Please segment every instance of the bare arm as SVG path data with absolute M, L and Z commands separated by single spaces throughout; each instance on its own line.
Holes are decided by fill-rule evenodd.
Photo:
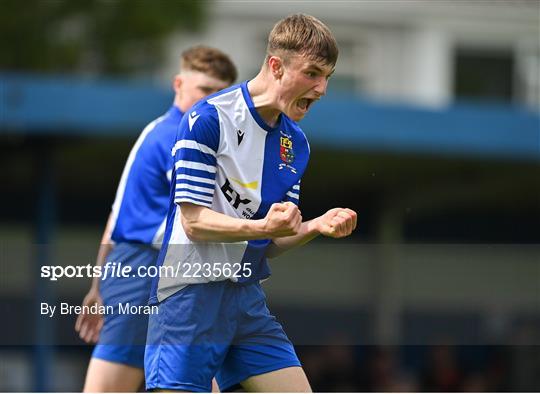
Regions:
M 113 247 L 111 238 L 112 232 L 112 212 L 108 218 L 106 226 L 104 231 L 102 237 L 96 260 L 95 266 L 103 266 L 108 255 Z M 91 287 L 91 289 L 99 290 L 99 288 L 101 277 L 93 277 Z
M 94 343 L 98 341 L 100 332 L 103 325 L 103 317 L 98 314 L 90 314 L 82 313 L 78 315 L 75 326 L 75 330 L 78 332 L 81 339 L 88 343 Z M 112 242 L 111 238 L 112 228 L 112 213 L 108 219 L 101 241 L 95 265 L 98 266 L 102 266 L 106 259 L 112 248 Z M 103 303 L 100 292 L 100 276 L 92 277 L 92 283 L 88 292 L 82 302 L 82 306 L 103 305 Z
M 302 220 L 299 209 L 293 203 L 279 203 L 273 204 L 265 218 L 257 220 L 234 218 L 214 211 L 206 207 L 184 202 L 181 206 L 181 219 L 184 230 L 189 239 L 196 241 L 232 242 L 290 236 L 298 233 Z
M 357 216 L 355 212 L 349 209 L 335 208 L 330 210 L 320 217 L 302 223 L 302 218 L 296 205 L 290 202 L 273 204 L 265 218 L 257 220 L 253 220 L 234 218 L 214 211 L 206 207 L 184 202 L 181 206 L 181 216 L 182 224 L 188 238 L 194 241 L 234 242 L 269 238 L 273 241 L 267 251 L 267 257 L 273 258 L 292 248 L 305 244 L 320 235 L 336 238 L 348 236 L 356 228 Z
M 357 225 L 357 214 L 353 210 L 340 208 L 335 208 L 328 211 L 324 214 L 312 220 L 308 221 L 302 223 L 297 234 L 292 236 L 274 238 L 266 253 L 267 257 L 271 258 L 276 257 L 290 249 L 306 244 L 318 236 L 322 235 L 334 238 L 341 238 L 350 235 Z

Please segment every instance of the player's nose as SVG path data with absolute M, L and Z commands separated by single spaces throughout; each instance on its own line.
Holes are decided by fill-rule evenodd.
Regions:
M 328 80 L 325 78 L 320 78 L 320 79 L 314 89 L 316 93 L 320 96 L 322 96 L 326 94 L 326 92 L 328 84 Z

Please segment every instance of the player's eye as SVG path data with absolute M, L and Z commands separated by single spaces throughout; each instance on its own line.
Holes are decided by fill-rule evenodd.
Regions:
M 216 91 L 215 89 L 208 87 L 200 87 L 200 89 L 204 94 L 208 95 Z
M 315 78 L 317 75 L 317 73 L 313 71 L 308 71 L 304 74 L 310 78 Z

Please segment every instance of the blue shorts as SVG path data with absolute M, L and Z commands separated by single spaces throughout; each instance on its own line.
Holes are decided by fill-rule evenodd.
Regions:
M 144 368 L 144 355 L 148 322 L 148 315 L 140 313 L 120 313 L 119 304 L 137 306 L 145 306 L 148 302 L 152 278 L 138 276 L 137 267 L 155 265 L 159 251 L 147 245 L 122 243 L 115 246 L 108 256 L 106 261 L 122 263 L 121 267 L 131 266 L 131 276 L 126 278 L 108 277 L 100 282 L 100 292 L 105 306 L 112 306 L 113 314 L 105 314 L 104 319 L 104 324 L 100 334 L 99 340 L 93 351 L 92 357 L 140 368 Z
M 266 297 L 259 283 L 241 285 L 226 281 L 220 281 L 188 286 L 158 304 L 158 313 L 150 315 L 145 361 L 146 389 L 172 389 L 196 392 L 211 392 L 211 380 L 215 376 L 221 390 L 226 390 L 252 376 L 288 367 L 301 365 L 290 341 L 284 332 L 282 327 L 270 313 L 266 305 Z

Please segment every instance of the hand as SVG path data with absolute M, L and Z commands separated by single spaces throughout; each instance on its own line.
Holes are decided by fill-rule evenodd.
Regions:
M 323 215 L 316 219 L 317 221 L 317 229 L 322 235 L 334 238 L 346 237 L 352 233 L 356 227 L 357 223 L 357 215 L 355 211 L 345 208 L 335 208 L 328 211 Z
M 80 338 L 87 343 L 95 343 L 98 341 L 100 332 L 103 325 L 103 317 L 101 314 L 81 313 L 77 318 L 75 326 L 75 330 L 79 333 Z M 103 302 L 98 290 L 92 288 L 85 297 L 82 302 L 82 306 L 89 306 L 95 305 L 102 306 Z
M 270 238 L 275 238 L 296 235 L 300 229 L 302 218 L 300 211 L 296 205 L 291 202 L 286 202 L 284 203 L 276 203 L 271 206 L 265 218 L 263 219 L 265 231 L 268 233 Z

